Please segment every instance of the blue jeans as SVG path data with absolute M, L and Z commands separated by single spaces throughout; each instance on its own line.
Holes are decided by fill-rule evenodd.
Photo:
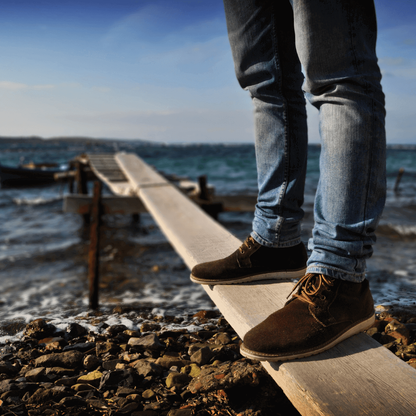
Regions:
M 254 216 L 252 237 L 260 244 L 271 247 L 287 247 L 300 243 L 300 223 L 304 214 L 302 209 L 307 159 L 307 134 L 305 94 L 312 105 L 319 110 L 321 139 L 320 178 L 316 195 L 314 212 L 315 224 L 309 246 L 312 253 L 308 261 L 308 273 L 319 273 L 349 281 L 360 282 L 364 280 L 366 259 L 371 256 L 376 237 L 375 231 L 385 203 L 385 119 L 384 96 L 380 83 L 381 77 L 375 50 L 377 29 L 373 0 L 224 0 L 228 31 L 237 78 L 241 86 L 250 93 L 254 107 L 255 139 L 259 194 Z

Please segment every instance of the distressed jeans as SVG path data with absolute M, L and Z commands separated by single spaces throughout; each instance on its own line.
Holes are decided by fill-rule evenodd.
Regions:
M 224 0 L 228 32 L 237 78 L 242 88 L 249 92 L 254 108 L 255 143 L 259 193 L 254 216 L 252 236 L 260 244 L 271 247 L 287 247 L 300 243 L 300 223 L 304 214 L 302 209 L 307 159 L 307 131 L 305 97 L 319 110 L 321 143 L 320 178 L 315 199 L 314 214 L 315 224 L 309 244 L 311 252 L 307 271 L 355 282 L 364 281 L 366 259 L 371 256 L 376 238 L 375 231 L 385 203 L 385 116 L 384 95 L 380 84 L 381 76 L 375 51 L 377 31 L 373 0 Z

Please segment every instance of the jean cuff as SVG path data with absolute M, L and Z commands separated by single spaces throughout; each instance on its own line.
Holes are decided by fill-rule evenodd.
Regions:
M 349 273 L 337 268 L 331 267 L 324 265 L 314 264 L 307 267 L 306 273 L 318 274 L 322 274 L 326 276 L 342 280 L 351 282 L 360 283 L 365 280 L 365 273 Z
M 272 248 L 277 248 L 290 247 L 298 245 L 301 241 L 301 240 L 300 236 L 290 240 L 272 243 L 262 238 L 259 234 L 254 231 L 252 231 L 250 235 L 255 241 L 263 246 L 264 246 Z

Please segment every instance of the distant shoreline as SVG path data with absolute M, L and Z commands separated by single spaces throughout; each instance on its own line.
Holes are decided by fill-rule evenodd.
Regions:
M 134 139 L 108 138 L 97 138 L 85 136 L 62 136 L 47 138 L 36 136 L 0 136 L 0 143 L 9 143 L 18 140 L 25 143 L 64 142 L 84 143 L 89 142 L 99 143 L 118 142 L 140 142 L 146 145 L 162 146 L 171 145 L 173 146 L 186 144 L 187 145 L 216 145 L 220 144 L 229 145 L 254 145 L 254 143 L 248 142 L 243 142 L 239 143 L 229 142 L 220 143 L 216 142 L 211 143 L 187 142 L 174 142 L 170 143 L 146 140 L 138 138 Z M 416 150 L 416 143 L 414 144 L 387 144 L 387 149 L 404 150 Z M 308 146 L 313 147 L 321 147 L 321 143 L 309 143 Z

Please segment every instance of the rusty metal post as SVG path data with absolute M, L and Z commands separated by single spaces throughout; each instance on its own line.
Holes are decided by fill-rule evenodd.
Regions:
M 101 206 L 101 197 L 102 185 L 100 181 L 95 181 L 94 184 L 93 199 L 91 207 L 91 217 L 92 219 L 90 227 L 90 238 L 89 261 L 89 271 L 88 275 L 89 283 L 89 305 L 91 309 L 97 309 L 99 301 L 99 249 Z
M 394 192 L 397 193 L 399 189 L 399 184 L 403 175 L 405 171 L 404 168 L 400 168 L 397 176 L 394 188 Z

